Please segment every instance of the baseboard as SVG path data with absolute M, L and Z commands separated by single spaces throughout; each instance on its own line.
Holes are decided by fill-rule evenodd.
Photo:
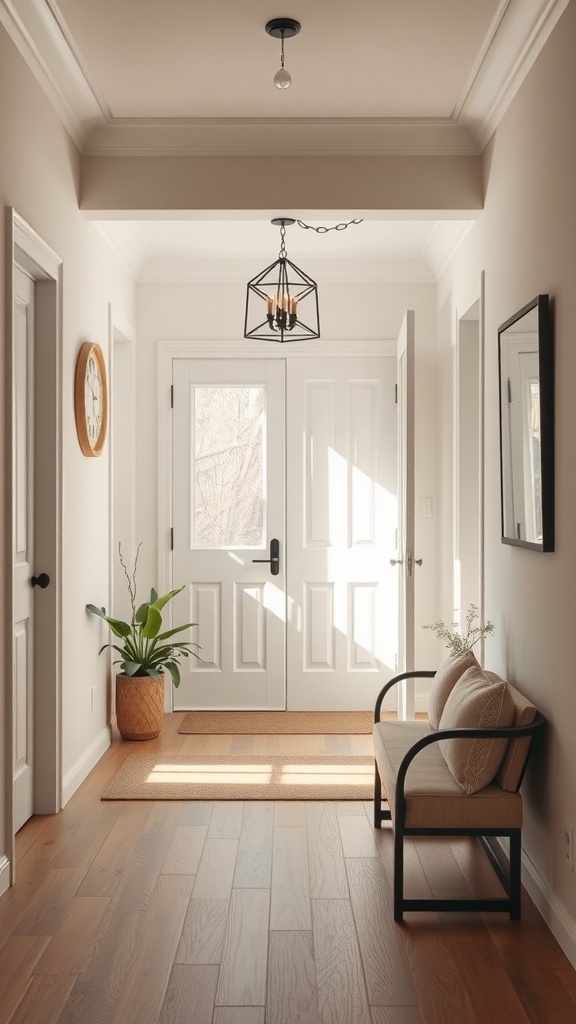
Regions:
M 576 969 L 576 921 L 570 916 L 549 885 L 528 856 L 524 851 L 522 857 L 522 876 L 523 884 L 555 938 L 572 964 Z
M 111 735 L 110 728 L 106 726 L 68 772 L 63 776 L 62 791 L 62 806 L 63 808 L 109 747 L 111 742 Z
M 0 859 L 0 896 L 10 887 L 10 878 L 11 874 L 10 869 L 10 862 L 4 854 Z

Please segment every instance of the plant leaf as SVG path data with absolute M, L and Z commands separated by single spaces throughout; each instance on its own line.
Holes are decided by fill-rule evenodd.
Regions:
M 160 612 L 164 606 L 177 595 L 183 591 L 184 587 L 179 588 L 171 591 L 165 595 L 161 597 L 157 597 L 156 601 L 153 602 L 153 606 Z
M 124 659 L 123 666 L 124 664 L 124 674 L 128 676 L 135 676 L 142 668 L 141 662 L 139 663 Z
M 168 661 L 170 662 L 166 662 L 164 667 L 168 670 L 171 676 L 174 687 L 178 688 L 180 681 L 180 674 L 179 667 L 177 663 L 173 661 Z
M 148 603 L 154 604 L 158 599 L 158 595 L 157 591 L 153 588 L 151 590 L 150 602 Z
M 104 611 L 91 604 L 86 605 L 86 609 L 92 613 L 97 615 L 106 621 L 115 635 L 124 638 L 130 635 L 131 629 L 130 624 L 106 615 Z
M 135 617 L 135 622 L 141 624 L 145 622 L 148 614 L 149 603 L 147 602 L 139 606 L 136 612 Z
M 180 632 L 197 625 L 196 623 L 189 623 L 184 625 L 173 628 L 169 630 L 158 635 L 156 639 L 159 641 L 164 640 Z
M 142 636 L 148 639 L 152 639 L 156 637 L 162 625 L 162 617 L 155 605 L 149 605 L 146 620 L 142 626 Z

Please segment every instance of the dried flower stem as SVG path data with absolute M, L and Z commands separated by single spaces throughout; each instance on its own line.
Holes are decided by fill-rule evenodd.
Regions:
M 131 575 L 129 572 L 121 551 L 121 544 L 119 541 L 118 546 L 119 559 L 125 575 L 127 582 L 133 616 L 133 623 L 136 615 L 136 577 L 139 554 L 142 542 L 139 543 L 137 549 L 133 565 Z
M 458 623 L 453 623 L 449 627 L 442 619 L 421 628 L 434 630 L 439 639 L 443 640 L 451 655 L 459 655 L 471 650 L 479 640 L 489 635 L 494 635 L 495 628 L 493 623 L 489 621 L 483 626 L 475 626 L 474 622 L 478 617 L 478 607 L 471 603 L 466 615 L 464 636 L 458 630 Z

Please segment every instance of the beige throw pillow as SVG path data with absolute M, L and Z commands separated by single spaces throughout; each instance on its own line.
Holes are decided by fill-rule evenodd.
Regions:
M 432 728 L 437 731 L 446 702 L 456 683 L 465 671 L 471 667 L 481 668 L 471 650 L 461 655 L 450 656 L 441 664 L 433 679 L 429 697 L 428 712 L 429 721 Z
M 506 681 L 492 682 L 481 669 L 472 667 L 466 670 L 457 682 L 446 702 L 440 721 L 439 729 L 479 727 L 507 727 L 513 724 L 515 716 L 515 706 Z M 482 789 L 492 781 L 497 773 L 505 754 L 509 739 L 453 739 L 440 741 L 440 747 L 449 769 L 455 780 L 468 795 L 472 794 Z

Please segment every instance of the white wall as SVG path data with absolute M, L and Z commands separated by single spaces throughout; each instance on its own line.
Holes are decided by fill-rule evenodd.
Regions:
M 108 603 L 108 531 L 109 445 L 99 459 L 87 459 L 82 455 L 76 437 L 73 407 L 73 385 L 76 356 L 83 340 L 99 341 L 109 361 L 109 306 L 127 322 L 134 322 L 134 286 L 125 271 L 115 260 L 94 226 L 79 214 L 77 200 L 80 176 L 80 156 L 4 29 L 0 27 L 0 203 L 12 206 L 63 260 L 62 445 L 63 502 L 62 511 L 62 614 L 63 618 L 62 683 L 63 738 L 62 772 L 69 796 L 106 743 L 108 722 L 107 661 L 96 654 L 102 641 L 102 628 L 84 611 L 86 602 Z M 6 220 L 0 222 L 0 317 L 4 314 L 6 298 L 4 269 Z M 0 685 L 0 709 L 4 710 L 6 689 L 11 682 L 2 678 Z M 9 848 L 10 838 L 2 834 L 0 823 L 0 855 Z M 1 510 L 6 508 L 7 480 L 2 478 Z M 6 784 L 4 763 L 0 767 L 0 801 Z M 3 393 L 8 391 L 3 360 L 0 364 Z M 90 688 L 95 687 L 95 710 L 90 712 Z M 4 631 L 1 644 L 9 642 Z M 2 444 L 4 424 L 0 424 Z
M 576 877 L 563 858 L 561 846 L 563 820 L 576 824 L 576 693 L 573 644 L 576 579 L 575 529 L 576 517 L 576 429 L 574 419 L 576 281 L 576 204 L 574 200 L 576 73 L 573 54 L 576 31 L 576 5 L 570 4 L 485 152 L 486 210 L 441 281 L 439 286 L 438 355 L 441 370 L 439 404 L 442 414 L 440 425 L 442 507 L 451 508 L 451 468 L 450 461 L 453 310 L 470 291 L 481 270 L 485 270 L 486 294 L 486 615 L 496 623 L 496 637 L 486 644 L 486 664 L 509 678 L 538 705 L 548 720 L 546 738 L 539 743 L 524 786 L 525 808 L 524 850 L 529 860 L 528 878 L 542 893 L 553 928 L 576 963 Z M 497 327 L 538 293 L 550 293 L 554 307 L 556 367 L 556 553 L 543 554 L 503 545 L 500 540 L 500 504 L 497 369 Z M 451 521 L 448 513 L 442 525 L 442 609 L 447 615 L 451 606 Z
M 416 495 L 432 497 L 434 513 L 433 519 L 417 519 L 416 558 L 423 557 L 423 568 L 417 568 L 416 611 L 418 623 L 430 622 L 437 617 L 437 553 L 436 532 L 439 519 L 436 484 L 436 453 L 435 286 L 428 284 L 346 284 L 324 281 L 318 278 L 322 337 L 331 340 L 350 340 L 353 352 L 353 340 L 392 339 L 397 337 L 405 310 L 414 307 L 416 314 L 417 351 L 417 430 Z M 237 341 L 240 355 L 248 271 L 236 281 L 218 284 L 139 284 L 137 291 L 137 389 L 138 397 L 137 424 L 139 475 L 146 477 L 153 495 L 156 479 L 156 432 L 157 349 L 159 341 L 201 340 L 213 342 L 216 353 L 219 341 Z M 158 580 L 157 513 L 154 501 L 139 501 L 137 508 L 137 538 L 143 541 L 139 577 L 144 590 Z M 417 628 L 417 656 L 422 666 L 437 664 L 437 645 L 432 633 Z M 314 275 L 314 266 L 306 264 L 305 269 Z

